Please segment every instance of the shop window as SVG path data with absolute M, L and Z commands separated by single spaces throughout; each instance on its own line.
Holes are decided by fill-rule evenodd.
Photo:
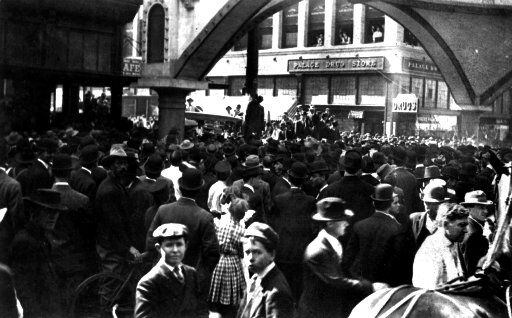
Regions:
M 413 77 L 411 80 L 411 93 L 415 94 L 416 96 L 419 100 L 419 107 L 424 107 L 423 100 L 424 87 L 423 82 L 423 78 L 417 78 Z
M 270 49 L 272 46 L 272 25 L 273 21 L 272 17 L 270 17 L 266 19 L 259 25 L 258 36 L 259 37 L 258 46 L 259 49 Z
M 245 77 L 239 77 L 241 76 L 237 77 L 230 77 L 229 80 L 229 96 L 243 96 L 243 89 L 245 85 Z
M 403 42 L 408 45 L 414 46 L 418 46 L 420 45 L 418 40 L 414 35 L 413 33 L 408 30 L 409 29 L 404 28 L 404 40 Z
M 356 105 L 356 76 L 333 76 L 331 80 L 331 88 L 332 104 L 345 105 Z
M 288 48 L 297 47 L 298 31 L 298 3 L 283 10 L 282 40 L 281 44 L 281 48 Z
M 425 84 L 425 107 L 428 108 L 435 108 L 436 97 L 437 95 L 436 89 L 436 85 L 437 81 L 436 80 L 426 79 Z
M 234 51 L 242 51 L 247 49 L 248 37 L 248 36 L 246 33 L 241 39 L 236 42 L 233 48 Z
M 160 63 L 164 61 L 164 44 L 165 30 L 164 32 L 165 24 L 165 15 L 163 7 L 158 4 L 154 4 L 151 8 L 148 15 L 148 24 L 147 63 Z
M 295 76 L 293 77 L 280 77 L 276 78 L 277 95 L 280 96 L 293 96 L 293 97 L 297 96 L 297 92 L 298 82 L 297 78 Z
M 409 93 L 410 76 L 400 75 L 395 75 L 394 77 L 393 75 L 392 88 L 392 96 L 393 98 L 397 96 L 399 94 L 405 94 Z
M 353 5 L 346 0 L 336 0 L 335 30 L 334 45 L 345 45 L 353 43 Z
M 370 75 L 366 76 L 359 76 L 359 103 L 363 105 L 385 105 L 385 80 L 381 76 L 377 75 Z
M 445 82 L 441 81 L 438 81 L 437 98 L 437 108 L 446 109 L 448 108 L 448 88 Z
M 305 103 L 307 104 L 320 105 L 324 105 L 328 103 L 327 96 L 328 98 L 328 78 L 325 76 L 311 76 L 309 77 L 305 77 L 304 82 L 304 91 Z
M 324 31 L 325 9 L 325 0 L 310 0 L 309 3 L 308 31 L 308 37 L 307 46 L 312 47 L 320 47 L 324 46 Z
M 382 12 L 371 7 L 366 6 L 365 25 L 365 43 L 374 43 L 383 42 L 384 38 L 385 26 L 385 22 L 384 15 Z
M 258 77 L 258 94 L 262 96 L 273 96 L 274 90 L 274 81 L 273 77 Z

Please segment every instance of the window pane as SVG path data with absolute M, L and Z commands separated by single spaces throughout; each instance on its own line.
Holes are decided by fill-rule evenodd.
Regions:
M 419 100 L 419 105 L 420 107 L 424 107 L 423 102 L 423 78 L 414 78 L 413 76 L 411 84 L 411 93 L 415 94 L 416 96 Z
M 245 77 L 233 77 L 229 79 L 230 84 L 229 91 L 229 95 L 232 96 L 243 96 L 242 91 L 243 88 L 245 84 Z
M 305 101 L 306 104 L 327 104 L 328 84 L 328 77 L 312 76 L 314 77 L 305 77 L 305 87 L 304 89 Z
M 297 35 L 298 29 L 297 25 L 298 17 L 298 3 L 283 10 L 283 17 L 282 38 L 281 47 L 286 48 L 297 47 Z
M 385 105 L 385 82 L 381 76 L 375 75 L 369 75 L 367 76 L 359 76 L 359 86 L 360 104 L 367 105 Z
M 268 49 L 272 47 L 272 17 L 270 17 L 266 19 L 259 25 L 259 49 Z
M 336 0 L 336 15 L 335 19 L 336 27 L 335 25 L 336 35 L 334 38 L 334 45 L 344 45 L 352 43 L 353 35 L 353 5 L 346 0 Z
M 262 96 L 273 96 L 274 86 L 274 82 L 273 77 L 258 77 L 258 94 Z
M 296 77 L 280 77 L 276 78 L 276 85 L 278 92 L 278 96 L 287 95 L 292 96 L 296 96 L 297 94 L 297 87 L 298 83 Z
M 417 39 L 408 29 L 404 28 L 404 43 L 413 46 L 419 46 L 419 42 Z
M 355 105 L 356 101 L 356 76 L 333 76 L 331 82 L 332 104 L 348 105 Z
M 365 43 L 373 43 L 382 42 L 384 39 L 384 30 L 385 26 L 384 19 L 384 14 L 380 11 L 367 6 L 366 5 L 365 26 Z
M 437 102 L 437 108 L 439 108 L 446 109 L 448 105 L 448 89 L 446 83 L 442 81 L 439 81 L 438 83 Z
M 436 89 L 436 80 L 427 79 L 426 81 L 425 90 L 426 88 L 425 97 L 425 107 L 429 108 L 433 108 L 435 107 Z
M 325 7 L 325 0 L 309 0 L 309 8 L 308 31 L 308 46 L 324 46 L 324 29 Z

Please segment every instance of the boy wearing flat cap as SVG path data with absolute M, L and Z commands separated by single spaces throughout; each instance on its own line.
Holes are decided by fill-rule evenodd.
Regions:
M 136 291 L 136 304 L 134 316 L 137 318 L 148 317 L 208 317 L 208 312 L 204 296 L 200 294 L 199 279 L 195 269 L 182 263 L 187 249 L 188 239 L 188 230 L 185 225 L 176 223 L 168 223 L 160 225 L 152 234 L 156 241 L 155 246 L 161 257 L 159 263 L 139 281 Z
M 247 290 L 242 299 L 237 316 L 237 318 L 276 317 L 293 317 L 293 297 L 289 286 L 283 274 L 276 266 L 274 262 L 275 252 L 279 239 L 278 235 L 271 227 L 264 223 L 254 222 L 246 229 L 244 236 L 245 240 L 243 244 L 245 259 L 249 264 L 248 267 L 250 272 L 254 273 L 247 285 Z

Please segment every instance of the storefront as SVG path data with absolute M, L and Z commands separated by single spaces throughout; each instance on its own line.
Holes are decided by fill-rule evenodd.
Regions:
M 302 88 L 298 96 L 299 104 L 305 104 L 323 107 L 329 107 L 336 116 L 340 124 L 340 130 L 375 133 L 383 133 L 383 122 L 386 99 L 386 80 L 381 74 L 385 66 L 385 57 L 355 57 L 349 58 L 302 59 L 288 61 L 288 72 L 299 77 Z
M 503 141 L 509 133 L 510 127 L 510 121 L 509 119 L 489 117 L 481 117 L 479 123 L 479 135 L 480 139 L 497 140 Z

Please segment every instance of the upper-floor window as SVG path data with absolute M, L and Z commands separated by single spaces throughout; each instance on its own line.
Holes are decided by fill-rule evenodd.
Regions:
M 273 21 L 272 17 L 270 17 L 266 19 L 258 26 L 258 38 L 259 36 L 258 44 L 258 48 L 261 49 L 270 49 L 272 46 L 272 25 Z
M 164 45 L 165 31 L 164 33 L 165 25 L 165 15 L 163 7 L 158 4 L 154 4 L 151 8 L 148 15 L 148 20 L 147 61 L 149 63 L 160 63 L 164 61 Z
M 385 23 L 384 14 L 380 11 L 371 7 L 367 6 L 366 5 L 365 24 L 365 43 L 374 43 L 383 42 L 384 38 L 385 27 Z
M 248 41 L 248 36 L 246 33 L 242 38 L 235 43 L 233 49 L 235 51 L 242 51 L 247 49 Z
M 310 0 L 309 3 L 308 28 L 307 46 L 313 47 L 317 46 L 318 47 L 324 46 L 324 31 L 325 9 L 325 0 Z
M 346 0 L 336 0 L 335 28 L 334 45 L 345 45 L 353 43 L 353 5 Z
M 414 35 L 413 33 L 408 30 L 409 29 L 404 28 L 404 38 L 403 42 L 406 44 L 414 46 L 418 46 L 420 45 L 418 40 Z
M 281 48 L 288 48 L 297 47 L 298 31 L 298 4 L 295 4 L 283 10 L 282 15 L 282 29 Z

